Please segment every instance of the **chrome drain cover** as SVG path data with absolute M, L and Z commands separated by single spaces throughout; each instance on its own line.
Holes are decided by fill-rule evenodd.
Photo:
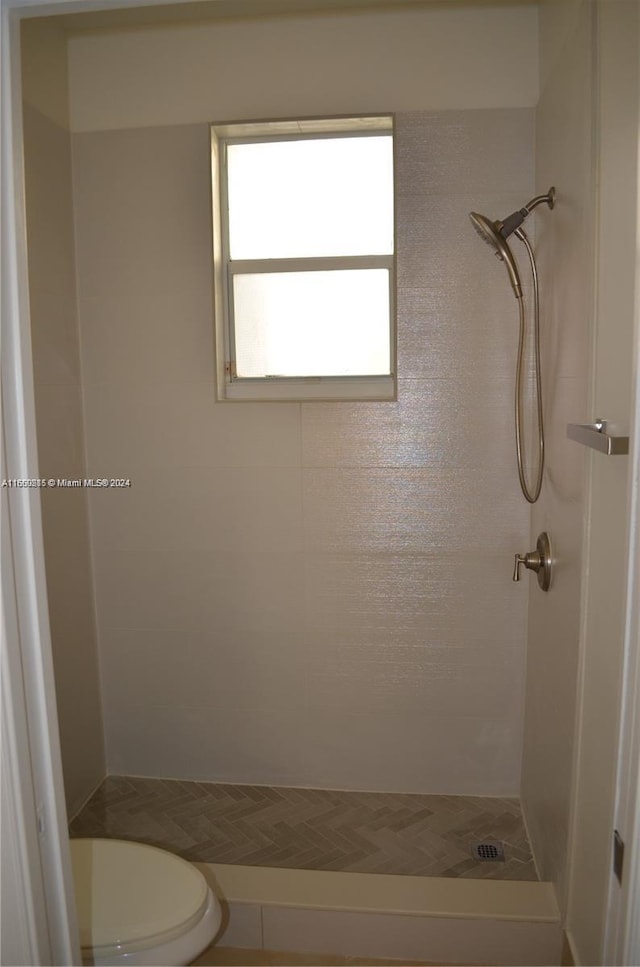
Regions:
M 474 858 L 480 861 L 495 862 L 505 862 L 504 844 L 500 842 L 487 841 L 477 843 L 472 846 L 472 854 Z

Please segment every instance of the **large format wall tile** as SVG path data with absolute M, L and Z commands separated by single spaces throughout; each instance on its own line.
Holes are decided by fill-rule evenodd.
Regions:
M 506 546 L 526 533 L 518 493 L 502 493 L 500 476 L 492 466 L 479 470 L 402 469 L 370 469 L 329 469 L 305 470 L 303 475 L 306 540 L 309 551 L 419 553 L 456 551 L 471 553 Z
M 302 550 L 302 507 L 301 470 L 294 468 L 264 467 L 252 468 L 201 468 L 190 470 L 179 468 L 149 469 L 145 467 L 134 471 L 132 486 L 105 490 L 92 495 L 93 540 L 100 548 L 123 551 L 139 549 L 163 551 L 206 551 L 214 547 L 220 552 L 294 552 Z
M 107 745 L 109 773 L 126 772 L 139 775 L 161 776 L 167 771 L 170 777 L 207 780 L 212 773 L 224 781 L 248 782 L 251 775 L 258 784 L 269 783 L 269 776 L 277 776 L 277 782 L 288 785 L 299 781 L 306 772 L 308 756 L 303 713 L 294 710 L 217 708 L 209 706 L 180 707 L 173 704 L 168 706 L 134 707 L 128 708 L 115 705 Z
M 476 279 L 453 278 L 437 286 L 399 286 L 397 296 L 397 313 L 403 324 L 398 329 L 398 371 L 404 379 L 422 379 L 434 381 L 438 379 L 483 380 L 486 385 L 488 373 L 493 379 L 514 378 L 518 335 L 518 315 L 517 304 L 511 289 L 505 283 L 506 274 L 495 274 L 494 266 L 489 260 L 491 253 L 486 248 L 485 276 L 480 284 Z
M 136 383 L 85 383 L 85 409 L 88 426 L 87 457 L 92 476 L 131 477 L 138 467 L 181 470 L 186 474 L 204 467 L 281 467 L 300 466 L 300 447 L 299 406 L 294 403 L 271 403 L 267 405 L 246 402 L 236 405 L 215 402 L 213 382 L 155 382 L 142 380 Z
M 426 702 L 423 711 L 405 711 L 401 705 L 392 713 L 341 711 L 330 709 L 310 710 L 307 716 L 307 784 L 320 787 L 372 790 L 380 786 L 379 776 L 384 772 L 388 788 L 414 792 L 466 795 L 518 795 L 521 746 L 520 722 L 515 722 L 511 710 L 496 708 L 494 716 L 461 715 L 457 707 L 444 714 L 441 709 L 432 715 Z M 519 683 L 513 685 L 520 691 Z
M 477 375 L 461 379 L 420 379 L 399 381 L 397 401 L 384 403 L 345 403 L 337 409 L 329 409 L 321 404 L 305 403 L 302 408 L 303 466 L 308 467 L 353 467 L 376 468 L 419 467 L 483 468 L 489 465 L 509 465 L 512 460 L 512 404 L 514 389 L 513 379 L 488 379 Z M 474 400 L 474 407 L 469 406 L 470 397 Z
M 463 191 L 469 193 L 495 192 L 497 186 L 505 193 L 519 193 L 534 180 L 534 141 L 533 110 L 496 110 L 492 111 L 454 111 L 425 113 L 409 112 L 398 115 L 396 125 L 400 192 L 429 195 L 437 194 L 458 195 Z
M 103 632 L 104 647 L 111 659 L 105 670 L 102 682 L 108 706 L 143 707 L 172 706 L 197 708 L 211 706 L 238 711 L 253 709 L 271 710 L 302 709 L 306 703 L 306 668 L 305 653 L 299 646 L 300 632 L 235 629 L 192 631 L 166 629 L 106 628 Z M 124 666 L 128 672 L 125 677 L 119 672 Z
M 212 291 L 211 279 L 195 266 L 179 267 L 172 266 L 166 276 L 154 285 L 140 286 L 136 277 L 127 285 L 123 283 L 108 292 L 83 298 L 79 303 L 83 321 L 83 375 L 86 383 L 137 382 L 143 377 L 146 381 L 169 382 L 191 381 L 210 382 L 213 362 Z
M 304 582 L 302 554 L 274 552 L 217 552 L 214 547 L 203 550 L 182 551 L 172 550 L 109 551 L 95 550 L 95 565 L 97 609 L 100 627 L 157 628 L 192 631 L 234 629 L 261 629 L 265 632 L 301 629 Z M 103 662 L 109 662 L 111 656 L 102 648 Z M 176 647 L 181 647 L 177 636 Z M 125 675 L 126 665 L 121 670 Z
M 505 214 L 532 196 L 533 115 L 529 109 L 408 114 L 397 117 L 398 397 L 396 402 L 219 403 L 213 390 L 208 127 L 198 124 L 82 134 L 74 138 L 80 310 L 89 476 L 131 477 L 132 488 L 90 494 L 101 659 L 110 768 L 143 774 L 377 789 L 498 795 L 518 792 L 526 611 L 524 586 L 511 584 L 513 553 L 527 549 L 529 510 L 519 493 L 513 448 L 513 395 L 517 327 L 516 304 L 503 268 L 472 231 L 469 209 Z
M 383 656 L 399 661 L 413 656 L 416 648 L 426 651 L 440 648 L 473 647 L 476 642 L 513 642 L 515 654 L 520 654 L 513 637 L 527 597 L 527 588 L 510 582 L 512 563 L 499 554 L 489 552 L 483 558 L 482 568 L 478 566 L 477 555 L 441 554 L 318 554 L 308 562 L 306 572 L 306 592 L 307 636 L 312 641 L 323 638 L 316 644 L 329 659 L 337 653 L 345 656 L 377 659 Z

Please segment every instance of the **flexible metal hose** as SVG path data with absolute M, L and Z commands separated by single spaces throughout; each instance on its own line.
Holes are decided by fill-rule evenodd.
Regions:
M 540 351 L 539 301 L 538 275 L 533 251 L 524 231 L 519 227 L 514 234 L 525 244 L 530 261 L 533 281 L 534 348 L 536 397 L 537 401 L 538 458 L 536 481 L 533 491 L 529 489 L 524 470 L 524 454 L 522 420 L 522 411 L 523 377 L 526 322 L 524 300 L 519 297 L 519 336 L 515 396 L 515 422 L 517 459 L 519 480 L 523 495 L 529 503 L 535 503 L 540 495 L 543 479 L 545 450 L 542 399 Z

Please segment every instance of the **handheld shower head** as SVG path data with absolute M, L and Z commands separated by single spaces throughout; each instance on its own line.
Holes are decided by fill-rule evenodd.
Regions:
M 485 216 L 475 212 L 470 212 L 470 218 L 474 227 L 482 239 L 493 248 L 497 257 L 505 263 L 516 299 L 522 299 L 522 290 L 520 278 L 516 262 L 507 240 L 510 235 L 518 231 L 526 218 L 541 203 L 546 203 L 551 210 L 555 202 L 555 188 L 551 187 L 546 195 L 536 196 L 521 209 L 510 214 L 503 220 L 492 221 Z
M 519 272 L 512 252 L 500 229 L 501 223 L 497 221 L 492 223 L 486 216 L 472 211 L 470 217 L 472 224 L 482 239 L 494 249 L 496 255 L 505 263 L 516 299 L 522 299 L 522 290 Z
M 503 220 L 492 221 L 484 215 L 474 212 L 470 213 L 471 222 L 483 241 L 490 245 L 496 255 L 505 263 L 513 290 L 518 301 L 519 319 L 519 336 L 515 386 L 515 419 L 517 463 L 519 480 L 523 495 L 529 503 L 535 503 L 540 495 L 544 472 L 544 434 L 540 354 L 539 297 L 538 276 L 534 253 L 526 233 L 521 226 L 530 213 L 540 204 L 545 203 L 553 210 L 556 190 L 552 187 L 545 195 L 536 196 L 523 208 L 510 214 Z M 523 386 L 525 374 L 525 349 L 527 337 L 525 305 L 518 268 L 507 240 L 512 233 L 525 245 L 532 273 L 533 341 L 538 441 L 538 458 L 535 484 L 530 488 L 525 471 L 525 453 L 523 439 Z

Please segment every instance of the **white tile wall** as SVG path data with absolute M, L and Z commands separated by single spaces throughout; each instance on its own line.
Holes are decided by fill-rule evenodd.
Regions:
M 132 489 L 90 494 L 109 763 L 111 771 L 168 776 L 459 794 L 517 794 L 519 784 L 526 594 L 510 581 L 513 552 L 526 550 L 529 511 L 517 488 L 511 419 L 518 317 L 505 272 L 475 235 L 466 215 L 471 208 L 500 215 L 525 202 L 533 192 L 533 115 L 528 109 L 411 114 L 398 116 L 398 303 L 399 393 L 396 403 L 217 403 L 213 387 L 207 127 L 192 125 L 75 135 L 74 150 L 82 355 L 90 475 L 132 477 Z
M 489 379 L 480 375 L 476 366 L 475 373 L 464 378 L 404 379 L 399 380 L 398 401 L 386 403 L 345 403 L 334 409 L 306 403 L 302 409 L 303 465 L 307 468 L 441 468 L 482 469 L 499 460 L 501 471 L 513 464 L 512 454 L 504 448 L 504 437 L 511 434 L 514 382 L 512 377 Z M 469 408 L 469 397 L 475 398 L 476 406 Z
M 217 549 L 221 552 L 299 552 L 302 548 L 302 501 L 300 469 L 291 467 L 256 467 L 249 472 L 243 467 L 155 468 L 139 467 L 132 470 L 132 486 L 123 490 L 114 489 L 93 499 L 94 537 L 99 546 L 117 551 L 137 550 L 180 551 Z
M 489 549 L 493 550 L 525 534 L 517 495 L 500 494 L 495 467 L 442 470 L 391 468 L 376 468 L 370 469 L 349 469 L 335 468 L 305 471 L 305 517 L 307 548 L 315 552 L 416 553 L 459 551 L 472 554 Z M 503 497 L 504 503 L 495 500 L 482 502 L 482 513 L 478 512 L 478 495 L 492 493 Z
M 24 112 L 24 132 L 30 304 L 39 467 L 40 477 L 85 477 L 83 412 L 76 307 L 70 135 L 68 131 L 27 103 Z M 66 800 L 69 814 L 75 813 L 106 773 L 98 667 L 86 491 L 74 489 L 47 489 L 40 492 L 48 598 Z
M 165 468 L 191 474 L 205 467 L 244 467 L 248 472 L 259 466 L 284 467 L 300 467 L 300 425 L 299 406 L 287 403 L 226 405 L 215 402 L 213 382 L 179 382 L 144 379 L 144 368 L 138 381 L 112 379 L 107 382 L 91 383 L 85 378 L 85 409 L 87 422 L 91 429 L 87 440 L 88 461 L 96 473 L 131 476 L 140 466 L 157 470 L 159 480 Z M 178 327 L 182 326 L 182 317 L 178 315 L 173 322 Z M 81 318 L 90 311 L 85 304 L 81 309 Z M 122 350 L 123 355 L 129 354 L 126 345 Z
M 588 283 L 593 273 L 593 191 L 592 72 L 593 68 L 592 5 L 578 2 L 571 7 L 572 30 L 561 30 L 564 10 L 546 6 L 540 24 L 550 44 L 542 48 L 557 54 L 536 114 L 537 143 L 536 150 L 538 191 L 556 184 L 557 207 L 538 218 L 543 362 L 545 377 L 547 460 L 543 492 L 532 513 L 532 546 L 540 529 L 549 531 L 554 552 L 554 585 L 549 594 L 541 595 L 531 586 L 528 638 L 532 644 L 528 652 L 522 788 L 523 805 L 534 850 L 542 878 L 557 882 L 558 896 L 564 899 L 568 849 L 581 607 L 581 553 L 584 507 L 583 472 L 587 449 L 566 439 L 566 423 L 588 421 L 590 330 L 592 292 Z M 555 50 L 562 37 L 563 51 Z
M 103 684 L 108 704 L 135 707 L 144 695 L 145 704 L 156 706 L 203 707 L 212 706 L 233 711 L 301 709 L 305 707 L 306 672 L 305 651 L 301 649 L 299 634 L 233 628 L 195 632 L 180 631 L 180 648 L 175 648 L 176 636 L 175 631 L 162 629 L 109 629 L 103 634 L 103 646 L 111 658 Z M 128 671 L 125 677 L 118 672 L 124 665 Z
M 171 630 L 174 634 L 172 648 L 181 649 L 181 632 L 211 630 L 221 634 L 231 630 L 272 632 L 301 631 L 303 626 L 304 572 L 303 555 L 283 552 L 218 552 L 214 546 L 203 550 L 146 550 L 136 551 L 95 549 L 96 590 L 100 628 L 115 627 Z M 110 658 L 101 650 L 106 667 Z M 201 674 L 204 669 L 194 669 L 194 674 Z
M 295 785 L 305 773 L 305 765 L 309 754 L 303 713 L 287 710 L 252 708 L 180 707 L 176 705 L 154 706 L 141 702 L 128 709 L 116 703 L 110 707 L 111 718 L 107 740 L 107 751 L 111 772 L 118 774 L 132 772 L 137 764 L 149 775 L 172 778 L 250 782 L 262 784 Z

